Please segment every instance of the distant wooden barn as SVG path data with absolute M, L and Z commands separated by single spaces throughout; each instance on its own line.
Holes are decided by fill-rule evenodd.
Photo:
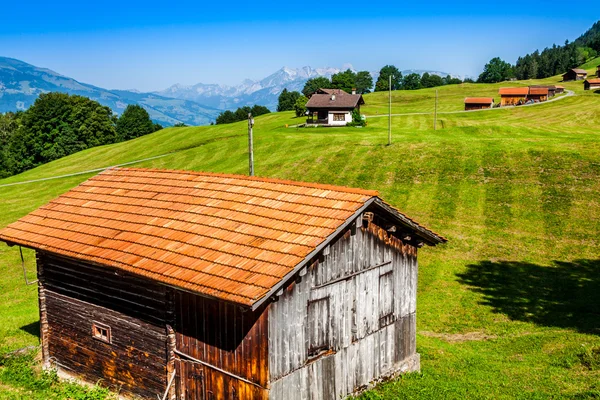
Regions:
M 587 78 L 587 71 L 583 69 L 572 69 L 563 74 L 563 81 L 567 81 L 584 80 Z
M 377 192 L 326 185 L 197 172 L 114 168 L 101 173 L 0 231 L 0 241 L 37 250 L 42 355 L 45 364 L 57 367 L 60 373 L 92 382 L 102 381 L 119 387 L 122 394 L 146 398 L 191 399 L 337 399 L 379 380 L 419 368 L 421 362 L 415 348 L 416 322 L 417 251 L 421 246 L 443 243 L 446 239 L 416 223 L 379 198 Z
M 527 100 L 531 100 L 535 102 L 543 102 L 548 100 L 549 96 L 549 89 L 545 87 L 530 87 L 529 89 L 529 93 L 527 97 Z
M 599 78 L 600 78 L 600 65 L 598 65 L 596 71 L 596 77 Z
M 595 90 L 600 89 L 600 79 L 589 79 L 584 81 L 584 89 L 587 90 Z
M 555 92 L 556 94 L 560 94 L 564 93 L 565 89 L 563 86 L 556 85 L 555 88 Z
M 513 87 L 511 88 L 499 88 L 499 94 L 501 98 L 501 106 L 511 106 L 523 104 L 527 101 L 527 97 L 529 94 L 529 87 Z
M 530 95 L 531 93 L 531 89 L 547 89 L 548 91 L 548 97 L 550 98 L 555 96 L 557 92 L 557 86 L 555 85 L 533 85 L 531 86 L 530 87 Z
M 494 105 L 494 98 L 479 98 L 467 97 L 464 101 L 465 107 L 465 111 L 473 110 L 486 109 L 492 108 Z

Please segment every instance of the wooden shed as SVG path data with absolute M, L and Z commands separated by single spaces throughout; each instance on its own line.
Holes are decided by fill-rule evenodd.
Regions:
M 564 93 L 565 89 L 564 86 L 556 85 L 555 88 L 555 92 L 556 94 L 560 94 Z
M 465 111 L 473 110 L 486 109 L 492 108 L 494 105 L 494 98 L 479 98 L 467 97 L 464 101 L 465 107 Z
M 596 71 L 596 77 L 599 78 L 600 78 L 600 65 L 598 65 Z
M 402 372 L 418 370 L 421 362 L 415 346 L 416 318 L 417 250 L 424 245 L 437 245 L 447 239 L 423 227 L 382 200 L 376 191 L 262 178 L 183 171 L 114 168 L 101 173 L 0 231 L 0 241 L 37 250 L 42 351 L 44 363 L 56 367 L 60 373 L 92 382 L 100 381 L 120 387 L 120 393 L 144 398 L 195 399 L 335 399 Z
M 529 87 L 531 88 L 529 89 L 545 89 L 544 88 L 548 90 L 548 97 L 550 98 L 555 96 L 557 92 L 557 86 L 555 85 L 533 85 Z M 531 90 L 530 90 L 530 94 L 531 94 Z
M 549 94 L 549 89 L 545 87 L 530 87 L 529 89 L 529 93 L 527 97 L 527 100 L 531 100 L 535 102 L 543 102 L 548 100 Z
M 563 81 L 567 81 L 584 80 L 587 78 L 587 71 L 583 69 L 572 69 L 563 74 Z
M 529 94 L 529 87 L 513 87 L 511 88 L 499 88 L 499 94 L 501 98 L 501 106 L 511 106 L 523 104 L 527 101 L 527 97 Z
M 600 79 L 589 79 L 584 81 L 584 89 L 587 90 L 595 90 L 600 89 Z

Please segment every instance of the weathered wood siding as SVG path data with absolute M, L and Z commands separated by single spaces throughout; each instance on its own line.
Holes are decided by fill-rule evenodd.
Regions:
M 524 95 L 502 95 L 501 98 L 501 106 L 508 106 L 517 105 L 521 102 L 522 103 L 526 102 L 528 96 Z
M 371 222 L 367 228 L 359 228 L 353 236 L 349 230 L 326 251 L 322 260 L 310 267 L 299 283 L 292 284 L 269 309 L 269 368 L 271 380 L 270 399 L 333 399 L 353 392 L 382 377 L 393 375 L 409 360 L 417 360 L 410 368 L 419 367 L 415 344 L 416 324 L 416 297 L 417 275 L 416 248 L 402 243 Z
M 136 277 L 119 274 L 114 269 L 97 267 L 44 253 L 38 253 L 38 266 L 40 282 L 40 293 L 43 293 L 45 306 L 41 311 L 41 320 L 47 324 L 47 331 L 42 335 L 43 347 L 47 347 L 47 360 L 66 372 L 93 383 L 98 381 L 119 387 L 121 393 L 136 395 L 145 398 L 156 398 L 157 393 L 162 395 L 166 387 L 166 330 L 165 325 L 168 321 L 166 302 L 167 290 L 164 286 Z M 111 344 L 100 340 L 92 336 L 92 325 L 95 321 L 111 328 Z
M 176 313 L 176 348 L 180 356 L 178 385 L 181 399 L 259 399 L 268 397 L 268 310 L 264 309 L 252 312 L 231 304 L 183 292 L 178 290 L 175 295 Z

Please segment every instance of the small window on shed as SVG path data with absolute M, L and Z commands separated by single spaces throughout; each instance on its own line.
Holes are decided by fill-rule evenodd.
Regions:
M 111 330 L 110 326 L 96 322 L 92 322 L 92 336 L 96 339 L 109 343 L 111 343 Z
M 341 113 L 334 113 L 333 116 L 333 121 L 345 121 L 345 114 Z
M 381 328 L 394 322 L 394 297 L 393 274 L 393 270 L 379 276 L 379 324 Z
M 307 334 L 308 342 L 308 357 L 314 357 L 329 349 L 329 297 L 308 301 L 308 318 L 306 326 L 308 330 Z

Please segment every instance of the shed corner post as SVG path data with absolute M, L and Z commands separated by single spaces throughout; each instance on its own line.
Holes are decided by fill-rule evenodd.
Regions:
M 166 315 L 167 319 L 166 330 L 166 377 L 167 391 L 165 399 L 176 400 L 177 392 L 176 388 L 177 384 L 177 380 L 174 376 L 177 372 L 175 351 L 176 349 L 176 334 L 173 327 L 175 324 L 175 294 L 173 289 L 167 287 L 166 294 Z
M 48 327 L 47 309 L 46 302 L 46 296 L 44 282 L 44 273 L 43 258 L 40 252 L 36 252 L 36 258 L 38 282 L 38 295 L 40 318 L 40 339 L 42 352 L 43 368 L 48 369 L 51 367 L 48 338 L 49 340 Z

